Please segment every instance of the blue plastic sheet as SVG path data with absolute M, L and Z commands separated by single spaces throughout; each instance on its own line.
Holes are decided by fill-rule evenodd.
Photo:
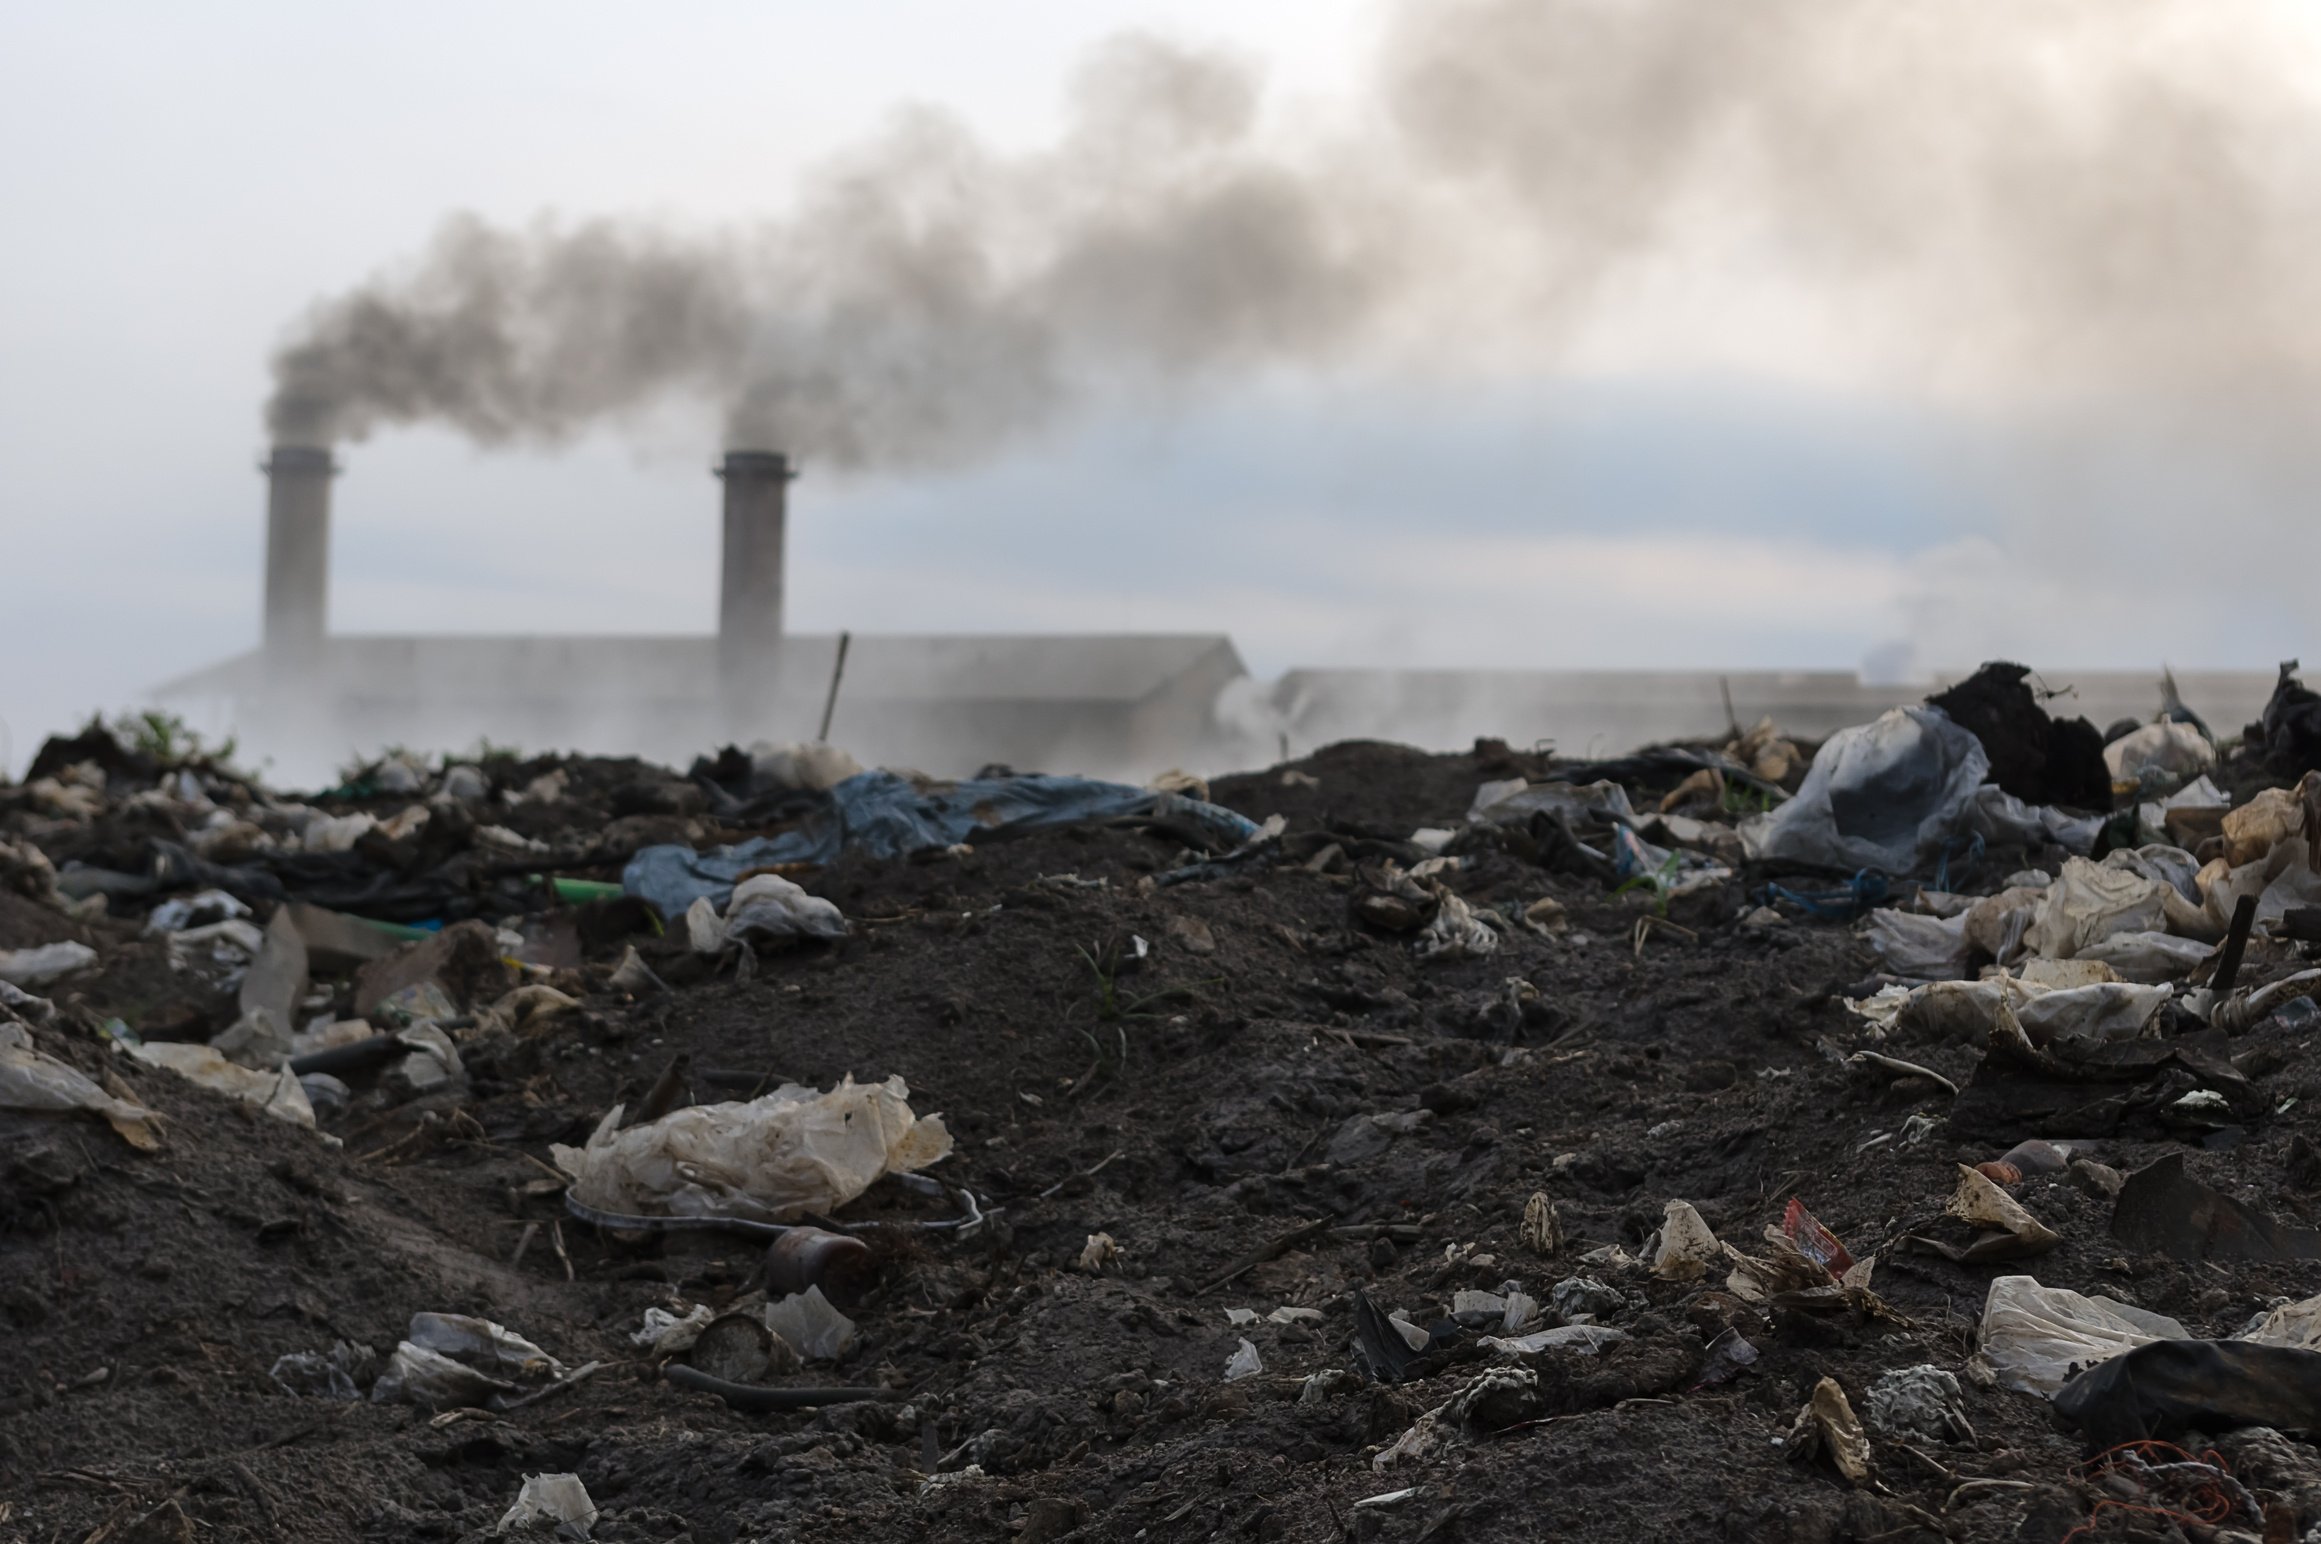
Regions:
M 623 889 L 670 917 L 682 913 L 699 896 L 725 907 L 735 882 L 750 872 L 791 863 L 830 864 L 844 854 L 886 859 L 1043 828 L 1145 815 L 1195 830 L 1214 848 L 1234 848 L 1259 834 L 1256 824 L 1220 806 L 1165 793 L 1084 778 L 1035 774 L 948 782 L 921 782 L 879 769 L 838 783 L 792 831 L 702 853 L 680 845 L 649 846 L 634 855 L 622 873 Z

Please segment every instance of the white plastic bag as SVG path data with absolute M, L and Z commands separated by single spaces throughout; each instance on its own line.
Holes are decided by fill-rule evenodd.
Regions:
M 756 1100 L 691 1106 L 620 1131 L 621 1107 L 610 1111 L 584 1147 L 552 1146 L 554 1161 L 574 1178 L 572 1197 L 593 1208 L 623 1214 L 726 1215 L 779 1221 L 806 1211 L 836 1212 L 886 1174 L 916 1172 L 948 1156 L 953 1146 L 939 1116 L 914 1117 L 903 1078 L 893 1077 L 880 1084 L 856 1084 L 850 1076 L 826 1093 L 790 1084 Z
M 1748 855 L 1908 873 L 1934 852 L 1959 823 L 1988 772 L 1988 758 L 1979 740 L 1936 708 L 1912 707 L 1891 709 L 1872 723 L 1839 731 L 1823 744 L 1795 797 L 1775 811 L 1744 823 L 1741 836 Z
M 2125 932 L 2112 935 L 2082 950 L 2077 958 L 2082 961 L 2095 961 L 2108 965 L 2122 981 L 2148 984 L 2184 979 L 2213 949 L 2208 942 L 2161 932 Z
M 2198 776 L 2216 766 L 2216 751 L 2195 727 L 2187 723 L 2164 722 L 2145 725 L 2106 745 L 2102 755 L 2114 781 L 2134 781 L 2152 774 L 2175 780 Z
M 2162 1338 L 2191 1339 L 2187 1328 L 2172 1319 L 2104 1297 L 2045 1287 L 2029 1276 L 2004 1276 L 1992 1281 L 1980 1326 L 1978 1357 L 1989 1367 L 2002 1387 L 2052 1398 L 2075 1373 L 2128 1350 Z
M 1864 933 L 1891 973 L 1926 980 L 1964 978 L 1974 948 L 1967 937 L 1968 913 L 1964 910 L 1949 918 L 1884 909 L 1871 912 Z
M 2123 865 L 2074 857 L 2067 860 L 2058 879 L 2050 887 L 2025 938 L 2032 951 L 2051 958 L 2070 959 L 2090 945 L 2118 933 L 2162 930 L 2165 921 L 2167 896 L 2172 887 Z

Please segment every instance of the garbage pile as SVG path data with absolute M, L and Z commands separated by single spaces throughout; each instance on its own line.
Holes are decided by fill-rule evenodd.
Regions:
M 1355 743 L 1257 773 L 1131 786 L 999 768 L 949 783 L 811 745 L 728 748 L 679 772 L 588 756 L 381 757 L 307 796 L 276 790 L 178 738 L 89 730 L 51 741 L 0 798 L 0 1317 L 0 1534 L 42 1538 L 761 1537 L 836 1524 L 872 1537 L 1300 1537 L 1564 1536 L 1617 1521 L 1652 1538 L 2321 1537 L 2321 1152 L 2305 1134 L 2321 976 L 2321 702 L 2288 666 L 2260 722 L 2221 736 L 2162 680 L 2149 721 L 2099 727 L 2060 715 L 2032 672 L 1996 663 L 1933 698 L 1810 744 L 1771 724 L 1587 763 L 1489 741 L 1447 757 Z

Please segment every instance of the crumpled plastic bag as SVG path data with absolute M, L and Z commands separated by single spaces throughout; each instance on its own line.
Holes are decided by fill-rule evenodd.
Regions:
M 1992 1281 L 1979 1329 L 1977 1358 L 1993 1373 L 2001 1387 L 2052 1398 L 2076 1372 L 2156 1339 L 2191 1339 L 2190 1332 L 2176 1320 L 2105 1297 L 2043 1286 L 2030 1276 L 2004 1276 Z
M 791 1084 L 755 1100 L 692 1106 L 621 1131 L 621 1106 L 610 1111 L 583 1147 L 552 1146 L 554 1161 L 573 1178 L 571 1196 L 588 1207 L 623 1214 L 722 1215 L 781 1221 L 808 1211 L 832 1213 L 846 1206 L 885 1174 L 917 1172 L 950 1154 L 953 1145 L 939 1115 L 916 1117 L 908 1106 L 908 1087 L 899 1075 L 878 1084 L 858 1084 L 849 1076 L 827 1093 Z
M 1923 980 L 1963 978 L 1967 975 L 1974 947 L 1968 937 L 1969 912 L 1964 911 L 1947 918 L 1880 908 L 1869 915 L 1864 934 L 1891 973 Z
M 698 954 L 719 954 L 730 948 L 751 946 L 757 941 L 796 938 L 833 939 L 846 936 L 851 928 L 838 907 L 828 900 L 808 894 L 802 887 L 778 875 L 760 873 L 738 883 L 723 917 L 709 897 L 697 897 L 686 910 L 685 919 L 690 947 Z
M 413 1314 L 406 1338 L 400 1342 L 372 1389 L 373 1403 L 408 1402 L 435 1409 L 481 1406 L 521 1393 L 521 1380 L 541 1380 L 563 1376 L 563 1364 L 521 1335 L 491 1321 L 464 1315 L 424 1312 Z
M 312 1105 L 300 1081 L 287 1064 L 272 1070 L 256 1070 L 230 1061 L 213 1046 L 195 1043 L 154 1041 L 129 1046 L 130 1054 L 149 1064 L 164 1067 L 201 1086 L 259 1107 L 267 1114 L 295 1125 L 313 1128 L 316 1123 Z
M 2077 960 L 2106 964 L 2120 980 L 2144 985 L 2182 980 L 2214 950 L 2207 941 L 2160 932 L 2122 932 L 2111 936 L 2080 950 Z
M 114 1096 L 68 1064 L 34 1048 L 26 1031 L 18 1025 L 0 1020 L 0 1108 L 29 1111 L 84 1111 L 99 1116 L 136 1149 L 149 1151 L 160 1147 L 159 1117 L 142 1106 Z
M 2173 887 L 2125 865 L 2071 857 L 2048 890 L 2025 938 L 2033 951 L 2049 958 L 2070 959 L 2085 947 L 2118 933 L 2162 930 L 2167 912 L 2166 901 Z
M 2216 766 L 2216 751 L 2194 725 L 2170 721 L 2145 725 L 2104 746 L 2103 756 L 2108 770 L 2115 781 L 2135 781 L 2155 776 L 2175 780 L 2197 777 Z
M 2321 773 L 2308 773 L 2297 788 L 2267 788 L 2255 794 L 2246 804 L 2231 810 L 2221 819 L 2225 861 L 2234 868 L 2261 860 L 2284 842 L 2305 840 L 2314 834 L 2307 830 L 2307 790 L 2321 786 Z
M 2092 849 L 2107 819 L 2103 814 L 2076 815 L 2054 806 L 2034 806 L 1994 784 L 1985 784 L 1974 791 L 1963 812 L 1958 827 L 1959 834 L 1981 835 L 1987 844 L 2055 845 L 2083 855 Z
M 1889 1013 L 1895 1029 L 1963 1043 L 1981 1043 L 1999 1026 L 2001 1005 L 2011 1008 L 2027 1039 L 2035 1046 L 2070 1040 L 2089 1042 L 2134 1038 L 2142 1034 L 2173 995 L 2172 986 L 2112 982 L 2050 990 L 2006 975 L 1978 981 L 1937 982 L 1911 990 L 1896 1007 L 1887 1000 L 1864 1002 Z M 1875 1022 L 1883 1014 L 1856 1009 Z
M 1872 723 L 1841 730 L 1824 742 L 1795 797 L 1775 811 L 1742 824 L 1744 848 L 1753 859 L 1780 858 L 1906 874 L 1932 855 L 1960 822 L 1989 771 L 1988 757 L 1978 738 L 1933 707 L 1892 708 Z
M 599 1513 L 578 1476 L 570 1473 L 526 1475 L 515 1502 L 493 1528 L 496 1535 L 537 1522 L 550 1521 L 566 1525 L 586 1539 Z
M 2262 859 L 2233 868 L 2221 857 L 2201 869 L 2196 883 L 2203 897 L 2202 922 L 2198 929 L 2182 928 L 2178 931 L 2198 931 L 2213 939 L 2224 936 L 2240 897 L 2251 894 L 2257 898 L 2256 921 L 2260 927 L 2278 922 L 2289 909 L 2321 905 L 2321 875 L 2312 867 L 2304 842 L 2281 842 Z
M 1539 812 L 1567 816 L 1574 826 L 1633 826 L 1637 818 L 1624 786 L 1606 779 L 1582 786 L 1560 781 L 1531 785 L 1520 778 L 1481 785 L 1465 817 L 1469 823 L 1522 824 Z

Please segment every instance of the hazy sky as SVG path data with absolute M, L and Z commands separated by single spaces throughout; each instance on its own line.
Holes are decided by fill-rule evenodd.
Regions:
M 1690 310 L 1629 300 L 1640 348 L 1459 380 L 1373 368 L 1271 374 L 1094 413 L 943 476 L 844 475 L 809 464 L 793 498 L 792 620 L 802 630 L 1218 629 L 1232 633 L 1257 671 L 1330 663 L 1850 665 L 1901 640 L 1943 664 L 2005 650 L 2054 664 L 2254 666 L 2320 647 L 2310 597 L 2315 548 L 2301 459 L 2250 471 L 2222 439 L 2193 452 L 2122 427 L 2009 430 L 1844 372 L 1768 371 L 1691 340 Z M 256 641 L 267 357 L 308 307 L 419 251 L 445 215 L 651 218 L 693 232 L 781 216 L 807 170 L 864 139 L 906 100 L 944 105 L 1003 153 L 1037 152 L 1060 132 L 1070 74 L 1091 44 L 1125 27 L 1231 49 L 1264 63 L 1271 122 L 1323 121 L 1373 67 L 1382 16 L 1345 0 L 1013 0 L 977 8 L 934 0 L 690 0 L 689 4 L 35 5 L 6 0 L 0 17 L 0 753 L 19 767 L 41 734 Z M 674 413 L 549 449 L 477 450 L 441 429 L 389 429 L 347 450 L 336 510 L 332 621 L 342 631 L 700 631 L 714 622 L 717 425 Z M 1771 295 L 1752 315 L 1756 360 L 1820 339 L 1810 294 Z

